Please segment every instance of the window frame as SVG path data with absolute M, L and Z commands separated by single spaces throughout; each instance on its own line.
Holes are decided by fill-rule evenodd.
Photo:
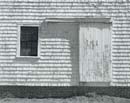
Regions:
M 17 53 L 16 57 L 19 58 L 39 58 L 40 56 L 40 42 L 39 38 L 40 30 L 40 25 L 38 24 L 33 25 L 35 24 L 21 24 L 23 25 L 18 25 L 18 31 L 17 44 Z M 22 26 L 29 27 L 38 27 L 38 39 L 37 52 L 37 56 L 22 56 L 20 55 L 20 51 L 21 47 L 20 49 L 21 43 L 20 39 L 21 41 L 21 28 Z

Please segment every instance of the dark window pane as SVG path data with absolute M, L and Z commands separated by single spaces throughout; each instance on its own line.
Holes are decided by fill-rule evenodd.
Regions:
M 23 56 L 37 56 L 37 52 L 38 40 L 38 27 L 30 27 L 22 26 L 21 29 L 21 33 L 20 46 L 21 44 L 20 49 L 20 55 Z

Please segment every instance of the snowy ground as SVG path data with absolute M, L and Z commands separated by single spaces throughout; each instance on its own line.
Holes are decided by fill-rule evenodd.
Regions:
M 97 96 L 91 97 L 80 96 L 69 98 L 63 99 L 59 98 L 59 99 L 50 98 L 46 99 L 48 98 L 42 99 L 34 99 L 20 98 L 2 98 L 0 99 L 0 103 L 130 103 L 130 99 L 121 98 L 117 97 L 103 96 L 95 95 Z

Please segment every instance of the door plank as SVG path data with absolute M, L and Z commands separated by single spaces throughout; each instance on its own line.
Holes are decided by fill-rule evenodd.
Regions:
M 111 62 L 111 35 L 110 24 L 102 23 L 82 23 L 80 26 L 80 60 L 80 81 L 87 82 L 106 82 L 110 80 L 110 76 Z

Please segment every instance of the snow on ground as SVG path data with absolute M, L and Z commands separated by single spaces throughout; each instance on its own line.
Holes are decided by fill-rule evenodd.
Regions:
M 51 98 L 37 99 L 33 98 L 35 99 L 21 98 L 2 98 L 0 99 L 0 103 L 130 103 L 130 99 L 121 98 L 117 97 L 103 96 L 85 97 L 87 96 L 75 96 L 77 97 L 67 98 L 58 98 L 60 99 L 55 98 Z

